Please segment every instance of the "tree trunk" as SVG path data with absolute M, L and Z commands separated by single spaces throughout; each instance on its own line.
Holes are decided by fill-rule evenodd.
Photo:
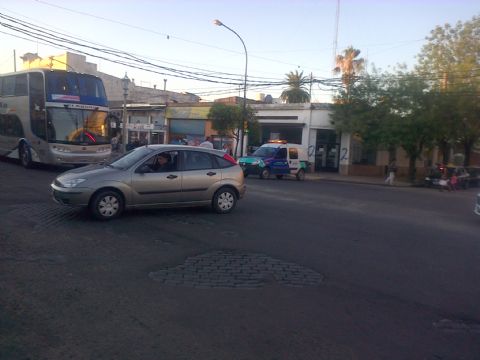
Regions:
M 417 156 L 415 155 L 409 157 L 409 179 L 411 183 L 414 183 L 416 179 L 416 162 Z
M 447 141 L 443 140 L 439 143 L 439 147 L 442 154 L 443 159 L 443 163 L 448 163 L 450 159 L 450 146 Z
M 470 164 L 471 153 L 473 145 L 474 144 L 469 141 L 464 142 L 464 166 L 469 166 Z

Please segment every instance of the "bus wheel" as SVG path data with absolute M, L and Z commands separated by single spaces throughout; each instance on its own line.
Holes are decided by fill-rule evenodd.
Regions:
M 268 179 L 270 176 L 270 169 L 268 168 L 263 168 L 260 173 L 260 178 L 263 179 Z
M 23 142 L 22 142 L 20 146 L 19 147 L 19 155 L 20 161 L 23 167 L 27 168 L 31 168 L 32 164 L 31 152 L 27 144 Z
M 298 181 L 302 181 L 305 180 L 305 171 L 302 169 L 301 169 L 297 172 L 296 177 L 296 178 Z
M 118 192 L 110 190 L 104 190 L 97 193 L 93 198 L 90 204 L 90 211 L 94 217 L 100 220 L 108 220 L 113 219 L 117 217 L 123 212 L 124 204 L 122 196 Z

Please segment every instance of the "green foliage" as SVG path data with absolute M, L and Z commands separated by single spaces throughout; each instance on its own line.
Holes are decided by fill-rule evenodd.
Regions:
M 243 112 L 243 106 L 235 105 L 229 105 L 221 103 L 215 103 L 209 110 L 208 117 L 211 121 L 213 129 L 217 131 L 219 135 L 233 137 L 238 145 L 240 137 L 240 131 L 244 125 L 244 121 L 246 121 L 247 129 L 249 129 L 250 136 L 256 136 L 254 131 L 258 131 L 258 122 L 256 118 L 256 111 L 247 105 L 245 118 Z M 237 149 L 235 149 L 235 153 L 237 153 Z
M 298 73 L 297 69 L 294 74 L 293 72 L 286 74 L 289 88 L 283 91 L 280 98 L 288 103 L 306 103 L 310 101 L 310 96 L 308 91 L 305 85 L 308 81 L 307 77 L 303 76 L 303 72 Z
M 349 94 L 344 90 L 337 97 L 331 117 L 337 130 L 360 135 L 366 147 L 375 148 L 389 148 L 400 146 L 405 150 L 410 160 L 409 170 L 411 178 L 415 178 L 415 162 L 421 155 L 424 149 L 429 147 L 433 144 L 434 134 L 434 123 L 432 115 L 432 98 L 427 90 L 429 85 L 420 78 L 411 73 L 399 72 L 395 75 L 386 73 L 367 76 L 362 81 L 351 88 Z
M 446 154 L 449 147 L 457 143 L 462 144 L 465 152 L 465 165 L 469 164 L 471 150 L 480 137 L 480 107 L 479 103 L 480 89 L 480 17 L 477 16 L 466 22 L 459 22 L 454 26 L 447 24 L 442 27 L 438 26 L 432 31 L 419 56 L 419 63 L 417 67 L 417 73 L 430 81 L 431 91 L 435 93 L 437 100 L 435 104 L 435 110 L 438 126 L 436 137 L 437 143 Z
M 432 32 L 421 52 L 418 65 L 415 70 L 410 72 L 403 69 L 393 74 L 389 73 L 366 75 L 358 81 L 355 68 L 360 69 L 364 62 L 354 63 L 354 59 L 359 55 L 360 51 L 352 48 L 346 49 L 344 56 L 338 56 L 336 72 L 342 73 L 342 81 L 345 87 L 336 95 L 331 119 L 337 130 L 359 135 L 366 146 L 373 148 L 379 147 L 388 148 L 400 146 L 405 150 L 409 158 L 409 167 L 411 179 L 415 178 L 415 161 L 420 158 L 424 150 L 438 146 L 446 155 L 450 147 L 456 144 L 463 144 L 465 156 L 465 165 L 469 164 L 470 152 L 480 138 L 480 17 L 474 17 L 471 21 L 435 28 Z
M 242 109 L 238 106 L 227 105 L 222 103 L 215 103 L 211 108 L 209 112 L 208 117 L 212 123 L 212 128 L 217 131 L 220 135 L 225 136 L 231 136 L 238 140 L 239 129 L 241 129 L 242 125 Z

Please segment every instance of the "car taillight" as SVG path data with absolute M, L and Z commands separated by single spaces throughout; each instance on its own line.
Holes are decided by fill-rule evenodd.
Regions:
M 237 162 L 233 157 L 228 154 L 224 154 L 223 157 L 226 160 L 235 165 L 237 164 Z

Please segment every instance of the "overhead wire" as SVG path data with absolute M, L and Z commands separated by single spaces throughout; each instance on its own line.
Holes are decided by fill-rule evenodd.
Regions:
M 192 71 L 159 65 L 137 55 L 98 44 L 94 44 L 79 38 L 66 35 L 7 15 L 0 12 L 0 26 L 14 32 L 22 34 L 23 36 L 2 31 L 0 33 L 30 41 L 30 37 L 43 44 L 73 51 L 85 55 L 145 71 L 167 76 L 171 76 L 186 79 L 228 85 L 243 86 L 243 75 L 229 73 L 213 72 L 204 69 L 189 67 L 201 71 Z M 249 77 L 248 82 L 248 88 L 265 89 L 288 85 L 286 80 L 261 81 Z M 344 87 L 341 78 L 314 78 L 304 81 L 304 84 L 316 83 L 328 87 L 332 89 Z M 414 76 L 425 81 L 437 81 L 442 80 L 442 75 L 435 73 L 421 73 Z M 479 72 L 480 68 L 474 68 L 469 71 L 455 72 L 449 74 L 461 74 L 455 79 L 462 79 L 474 77 L 480 77 L 480 73 L 472 75 L 472 72 Z M 364 80 L 381 81 L 382 76 L 376 76 L 355 76 L 356 81 Z M 389 77 L 394 80 L 407 81 L 412 75 L 405 76 L 399 75 Z M 239 89 L 229 89 L 215 90 L 203 93 L 235 92 Z

